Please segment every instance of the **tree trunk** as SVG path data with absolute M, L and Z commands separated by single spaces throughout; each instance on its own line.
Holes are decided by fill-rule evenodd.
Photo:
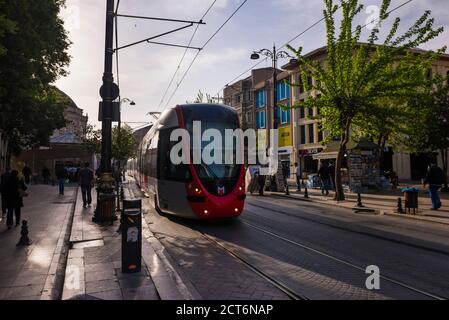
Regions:
M 345 197 L 342 184 L 342 178 L 341 171 L 342 163 L 346 150 L 346 146 L 349 140 L 351 118 L 347 117 L 344 125 L 345 127 L 344 131 L 341 136 L 340 144 L 337 156 L 335 168 L 335 184 L 336 192 L 334 198 L 334 200 L 340 201 L 345 200 Z
M 445 192 L 449 191 L 448 182 L 447 170 L 448 168 L 448 162 L 447 155 L 448 149 L 446 148 L 447 149 L 442 149 L 440 150 L 442 158 L 443 170 L 444 181 L 444 185 L 442 189 L 442 191 L 446 191 Z

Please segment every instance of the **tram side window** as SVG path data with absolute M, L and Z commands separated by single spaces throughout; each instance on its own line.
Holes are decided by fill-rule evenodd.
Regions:
M 170 141 L 170 134 L 174 128 L 170 129 L 160 130 L 158 150 L 159 161 L 158 166 L 158 178 L 164 180 L 183 182 L 191 181 L 191 175 L 189 167 L 187 164 L 181 164 L 177 165 L 173 164 L 170 158 L 170 152 L 173 146 L 179 142 L 174 141 Z

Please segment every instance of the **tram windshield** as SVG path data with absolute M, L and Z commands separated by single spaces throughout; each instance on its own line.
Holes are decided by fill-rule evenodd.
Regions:
M 233 159 L 232 163 L 225 163 L 226 148 L 224 147 L 225 143 L 225 130 L 230 129 L 234 130 L 239 128 L 239 123 L 238 118 L 235 112 L 222 106 L 216 106 L 212 105 L 208 106 L 200 105 L 184 108 L 183 112 L 186 129 L 189 131 L 190 135 L 193 139 L 193 121 L 201 121 L 201 137 L 207 129 L 216 129 L 220 133 L 221 139 L 221 148 L 213 149 L 210 153 L 211 157 L 216 156 L 215 152 L 221 152 L 221 163 L 206 164 L 202 156 L 201 164 L 194 164 L 195 170 L 206 189 L 213 194 L 220 195 L 225 195 L 233 190 L 238 180 L 242 164 L 238 164 L 236 160 L 236 149 L 239 145 L 235 138 L 232 145 L 232 150 L 227 150 L 232 153 Z M 205 149 L 212 141 L 204 141 L 200 141 L 201 155 Z M 192 153 L 193 155 L 193 141 L 191 143 Z

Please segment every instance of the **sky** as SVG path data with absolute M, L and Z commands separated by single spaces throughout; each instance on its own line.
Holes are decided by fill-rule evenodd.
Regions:
M 153 120 L 147 113 L 153 111 L 158 111 L 195 99 L 199 90 L 214 96 L 221 95 L 223 87 L 255 63 L 250 58 L 251 52 L 264 48 L 280 47 L 323 17 L 323 0 L 248 0 L 243 6 L 206 46 L 201 52 L 182 83 L 180 79 L 198 51 L 189 49 L 172 84 L 168 86 L 178 66 L 185 49 L 145 43 L 119 51 L 119 73 L 121 97 L 135 101 L 135 106 L 122 104 L 122 122 L 128 122 L 132 128 Z M 99 89 L 101 85 L 104 65 L 104 57 L 106 0 L 66 0 L 66 7 L 61 13 L 72 44 L 69 50 L 72 59 L 68 69 L 69 75 L 56 81 L 56 85 L 73 99 L 89 116 L 89 123 L 99 126 L 98 115 Z M 199 21 L 214 0 L 120 0 L 119 14 Z M 437 26 L 445 27 L 444 33 L 421 48 L 434 50 L 449 44 L 449 0 L 413 0 L 392 14 L 380 30 L 387 30 L 396 16 L 401 18 L 401 30 L 407 29 L 426 10 L 431 10 Z M 181 23 L 135 19 L 119 17 L 118 30 L 120 46 L 151 37 L 185 25 Z M 202 47 L 206 42 L 240 5 L 245 0 L 217 0 L 204 19 L 205 25 L 200 25 L 190 46 Z M 290 43 L 294 48 L 302 46 L 305 53 L 325 45 L 326 39 L 324 21 Z M 187 45 L 195 29 L 196 25 L 181 31 L 155 39 L 155 41 Z M 357 18 L 357 23 L 364 26 L 371 18 L 382 0 L 359 0 L 365 7 Z M 394 8 L 408 0 L 392 0 L 390 8 Z M 258 67 L 271 67 L 271 61 L 263 61 Z M 361 40 L 367 39 L 369 29 L 365 27 Z M 114 77 L 117 82 L 117 73 L 114 66 Z M 286 59 L 279 61 L 279 65 L 286 63 Z

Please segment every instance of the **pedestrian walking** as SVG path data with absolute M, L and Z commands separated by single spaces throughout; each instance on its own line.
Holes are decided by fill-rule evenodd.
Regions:
M 288 180 L 290 177 L 290 167 L 288 163 L 282 163 L 282 171 L 284 186 L 284 190 L 287 190 L 288 186 Z
M 331 162 L 328 167 L 328 169 L 330 176 L 330 180 L 332 184 L 331 188 L 332 188 L 333 191 L 336 191 L 335 178 L 335 167 L 333 162 Z
M 64 195 L 64 192 L 65 182 L 67 178 L 67 170 L 62 166 L 61 166 L 56 169 L 56 178 L 58 179 L 59 187 L 59 193 L 60 195 Z
M 297 162 L 294 163 L 295 169 L 296 181 L 297 187 L 297 191 L 300 192 L 301 190 L 301 185 L 302 171 L 300 165 L 299 166 Z
M 265 185 L 266 176 L 261 174 L 259 170 L 259 173 L 257 179 L 259 187 L 259 195 L 262 196 L 264 195 L 264 191 Z
M 1 199 L 2 215 L 2 219 L 5 219 L 6 217 L 7 212 L 6 197 L 6 184 L 8 180 L 11 173 L 9 167 L 6 167 L 5 171 L 0 177 L 0 187 Z
M 88 205 L 90 208 L 92 201 L 91 190 L 94 183 L 94 171 L 88 166 L 90 165 L 87 161 L 84 166 L 79 172 L 79 183 L 81 187 L 83 203 L 83 207 L 86 208 Z
M 441 201 L 438 192 L 444 182 L 444 174 L 442 169 L 434 162 L 432 162 L 429 168 L 425 179 L 423 184 L 425 188 L 428 183 L 429 187 L 429 194 L 431 198 L 432 204 L 432 210 L 438 210 L 441 206 Z
M 50 171 L 45 165 L 42 171 L 42 175 L 44 184 L 48 184 L 49 183 Z
M 321 183 L 321 193 L 327 195 L 325 196 L 329 195 L 329 191 L 330 177 L 329 169 L 327 165 L 327 163 L 321 162 L 320 167 L 318 171 L 318 176 L 320 177 Z
M 22 169 L 22 173 L 24 177 L 25 181 L 25 182 L 27 185 L 30 184 L 30 178 L 32 174 L 32 170 L 25 164 L 24 168 Z
M 15 223 L 16 227 L 20 225 L 21 213 L 21 208 L 24 206 L 23 201 L 23 197 L 28 195 L 26 192 L 27 188 L 23 179 L 18 178 L 19 173 L 17 170 L 13 170 L 7 181 L 5 188 L 6 188 L 6 194 L 7 216 L 7 225 L 8 229 L 11 229 L 14 223 L 14 214 L 15 216 Z

